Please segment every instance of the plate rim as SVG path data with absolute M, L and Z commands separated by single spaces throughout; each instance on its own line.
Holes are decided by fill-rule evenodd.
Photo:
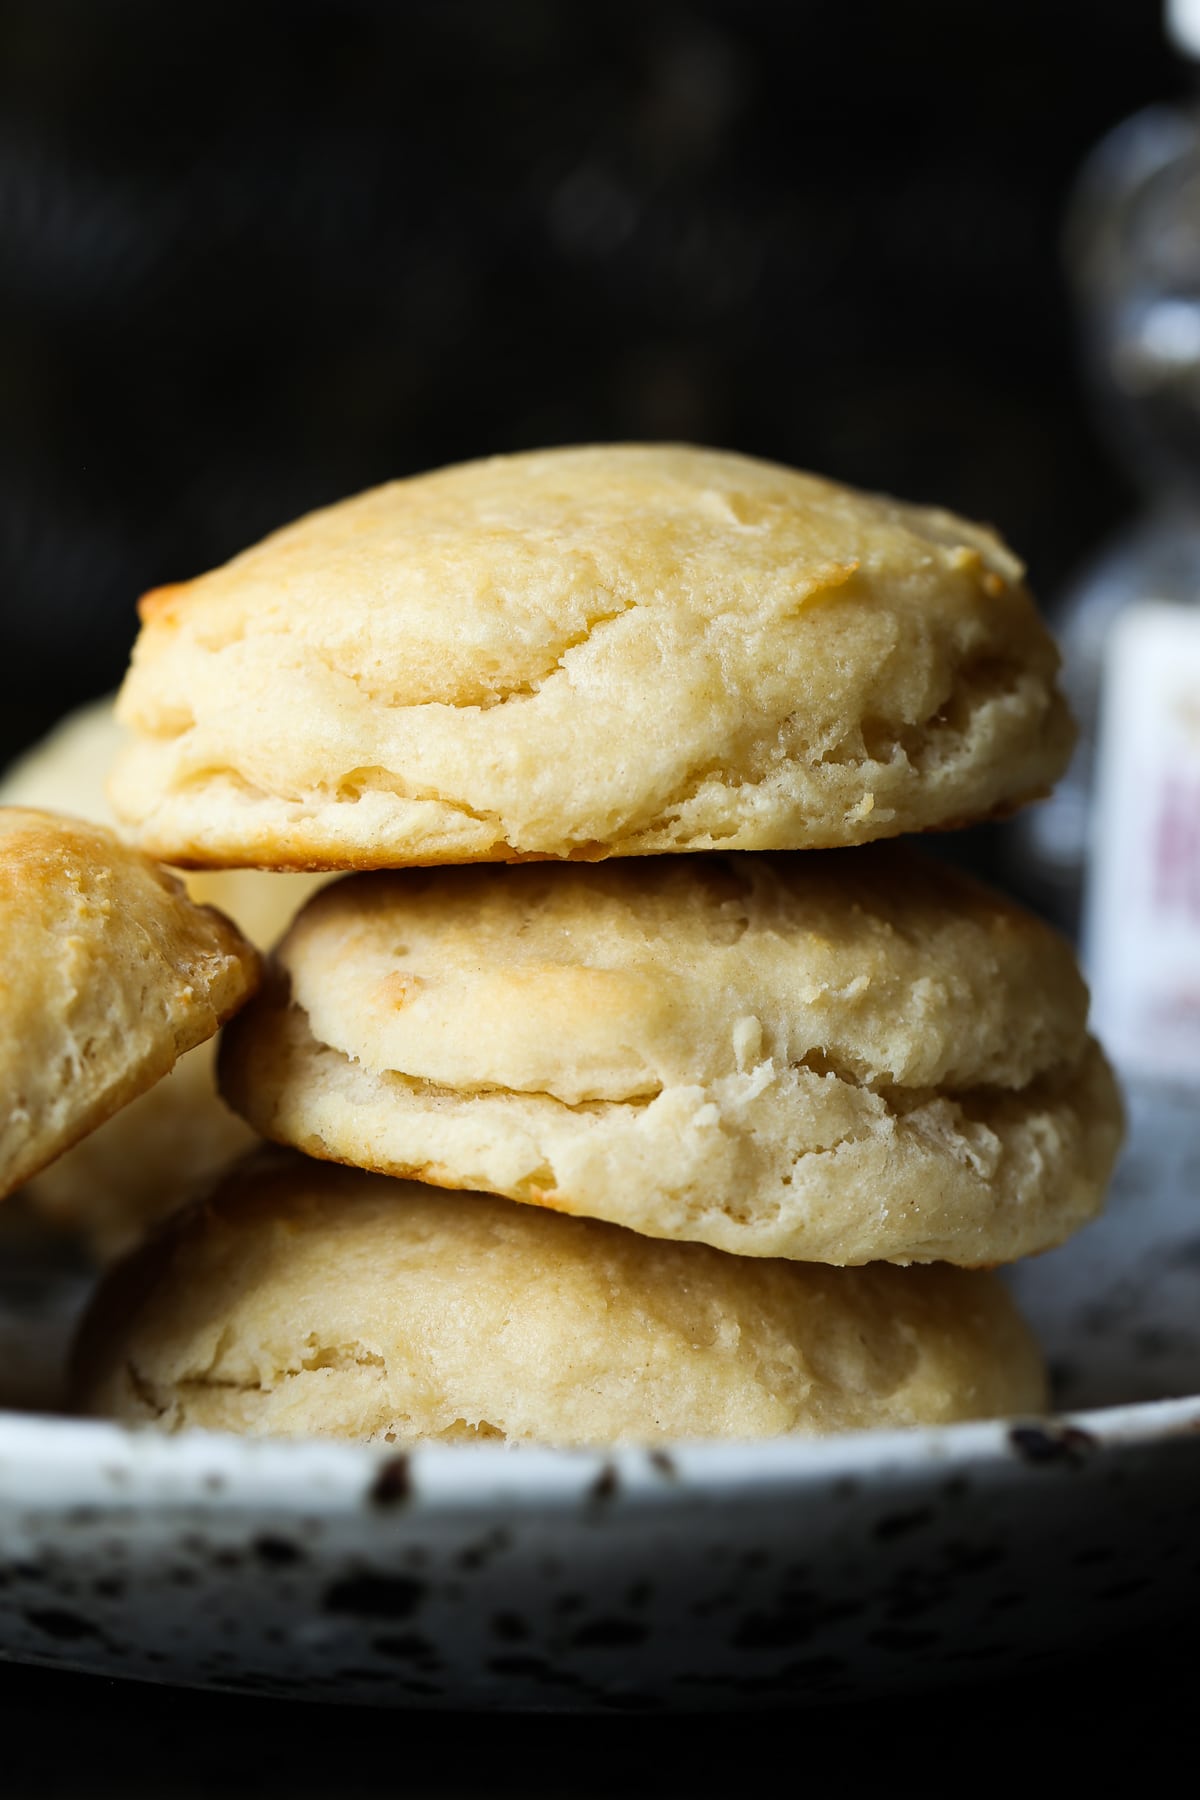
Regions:
M 0 1411 L 0 1515 L 26 1504 L 50 1515 L 93 1507 L 195 1511 L 198 1501 L 215 1513 L 249 1510 L 266 1503 L 287 1516 L 374 1510 L 482 1514 L 504 1505 L 559 1511 L 619 1500 L 623 1507 L 689 1498 L 764 1497 L 814 1488 L 976 1471 L 1022 1468 L 1034 1474 L 1194 1441 L 1200 1468 L 1200 1398 L 1199 1394 L 1079 1411 L 934 1426 L 850 1432 L 822 1438 L 780 1437 L 750 1441 L 679 1442 L 597 1449 L 423 1444 L 403 1447 L 314 1439 L 257 1438 L 197 1430 L 171 1435 L 102 1421 Z

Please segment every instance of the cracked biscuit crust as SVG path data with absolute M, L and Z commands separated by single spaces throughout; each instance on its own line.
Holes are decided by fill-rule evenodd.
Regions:
M 0 994 L 4 1014 L 0 1045 L 0 1192 L 6 1195 L 168 1073 L 182 1054 L 210 1037 L 257 987 L 260 966 L 254 949 L 220 912 L 191 903 L 179 881 L 103 828 L 27 808 L 0 807 Z
M 1122 1130 L 1112 1072 L 1086 1031 L 1087 995 L 1068 946 L 1040 922 L 966 878 L 893 845 L 839 854 L 661 859 L 595 866 L 421 871 L 351 878 L 327 889 L 302 912 L 281 945 L 265 993 L 224 1036 L 220 1077 L 226 1098 L 260 1133 L 319 1157 L 613 1221 L 651 1236 L 695 1240 L 744 1255 L 854 1264 L 875 1261 L 997 1264 L 1058 1243 L 1098 1211 Z
M 1043 1409 L 1046 1386 L 1038 1352 L 1005 1291 L 992 1276 L 945 1268 L 840 1270 L 727 1256 L 701 1245 L 657 1243 L 594 1221 L 563 1218 L 481 1195 L 450 1194 L 269 1152 L 233 1171 L 209 1202 L 187 1209 L 103 1285 L 78 1340 L 74 1361 L 77 1402 L 88 1412 L 170 1431 L 196 1427 L 271 1435 L 321 1435 L 388 1443 L 501 1441 L 594 1447 L 677 1438 L 746 1438 L 947 1422 Z
M 987 529 L 742 456 L 678 446 L 590 446 L 493 459 L 390 484 L 303 519 L 209 575 L 150 595 L 119 709 L 135 740 L 120 758 L 110 791 L 118 813 L 144 847 L 175 863 L 344 868 L 535 858 L 593 860 L 658 852 L 839 846 L 991 816 L 1047 790 L 1065 766 L 1074 733 L 1055 683 L 1058 658 L 1009 550 Z

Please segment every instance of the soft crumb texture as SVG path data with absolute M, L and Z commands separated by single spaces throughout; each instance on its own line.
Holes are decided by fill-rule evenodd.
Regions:
M 195 1427 L 274 1435 L 325 1435 L 371 1442 L 480 1441 L 597 1447 L 674 1438 L 750 1438 L 936 1423 L 1041 1410 L 1046 1392 L 1039 1351 L 996 1278 L 948 1268 L 843 1270 L 731 1257 L 701 1245 L 649 1242 L 612 1226 L 565 1218 L 478 1195 L 448 1194 L 279 1154 L 249 1159 L 207 1203 L 186 1210 L 103 1286 L 76 1346 L 76 1389 L 81 1410 L 172 1431 Z
M 303 519 L 208 576 L 150 594 L 119 710 L 136 741 L 119 760 L 111 791 L 117 811 L 145 848 L 173 863 L 345 868 L 544 857 L 592 860 L 657 852 L 842 846 L 992 815 L 1046 791 L 1065 767 L 1074 733 L 1055 683 L 1058 659 L 1010 551 L 986 528 L 743 456 L 680 446 L 616 445 L 549 451 L 466 464 L 385 486 Z
M 191 903 L 177 880 L 103 828 L 30 809 L 4 808 L 0 810 L 0 1130 L 0 1194 L 7 1194 L 169 1072 L 180 1055 L 211 1036 L 257 986 L 260 964 L 253 948 L 220 912 Z
M 172 1071 L 31 1179 L 22 1190 L 22 1199 L 47 1223 L 82 1240 L 94 1259 L 102 1264 L 127 1251 L 156 1222 L 258 1141 L 256 1134 L 218 1098 L 215 1080 L 215 1037 L 182 1055 Z
M 254 1142 L 253 1134 L 217 1097 L 214 1076 L 214 1045 L 211 1040 L 182 1056 L 174 1072 L 41 1172 L 27 1185 L 26 1198 L 38 1212 L 62 1228 L 80 1233 L 102 1259 L 127 1248 L 146 1225 Z M 113 716 L 114 696 L 107 696 L 67 716 L 0 778 L 0 805 L 31 806 L 110 826 L 115 822 L 105 793 L 109 770 L 127 735 Z M 193 901 L 218 907 L 261 949 L 269 949 L 324 877 L 240 871 L 190 873 L 184 883 Z
M 263 1135 L 331 1160 L 608 1220 L 656 1237 L 696 1240 L 739 1254 L 853 1264 L 875 1261 L 997 1264 L 1058 1243 L 1098 1211 L 1121 1135 L 1121 1108 L 1110 1069 L 1086 1030 L 1087 994 L 1067 943 L 1034 918 L 960 874 L 892 845 L 831 855 L 718 856 L 363 875 L 335 883 L 305 907 L 281 944 L 263 994 L 224 1035 L 220 1076 L 225 1097 Z

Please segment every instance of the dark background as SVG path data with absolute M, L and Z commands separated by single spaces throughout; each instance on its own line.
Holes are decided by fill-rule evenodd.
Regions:
M 679 437 L 731 446 L 991 518 L 1025 555 L 1045 596 L 1128 509 L 1132 498 L 1094 436 L 1081 393 L 1059 251 L 1064 200 L 1083 155 L 1110 125 L 1148 101 L 1186 92 L 1188 72 L 1165 47 L 1154 0 L 809 0 L 634 5 L 577 0 L 419 0 L 166 5 L 160 0 L 6 0 L 0 22 L 0 759 L 72 705 L 117 683 L 128 652 L 139 591 L 211 566 L 299 512 L 385 478 L 485 452 L 584 439 Z
M 0 1664 L 0 1694 L 4 1701 L 4 1800 L 397 1800 L 753 1800 L 761 1793 L 940 1797 L 1025 1791 L 1186 1793 L 1194 1769 L 1195 1635 L 1180 1627 L 1158 1636 L 1116 1640 L 1074 1660 L 1069 1668 L 1036 1660 L 1025 1677 L 902 1695 L 867 1696 L 845 1705 L 737 1715 L 725 1712 L 654 1716 L 474 1715 L 355 1709 L 176 1690 Z

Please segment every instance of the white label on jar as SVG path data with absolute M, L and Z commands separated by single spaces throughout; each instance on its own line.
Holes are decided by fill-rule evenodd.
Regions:
M 1130 1072 L 1200 1081 L 1200 609 L 1149 601 L 1128 610 L 1113 627 L 1107 647 L 1100 714 L 1096 788 L 1091 830 L 1083 958 L 1092 988 L 1094 1029 L 1119 1065 Z

